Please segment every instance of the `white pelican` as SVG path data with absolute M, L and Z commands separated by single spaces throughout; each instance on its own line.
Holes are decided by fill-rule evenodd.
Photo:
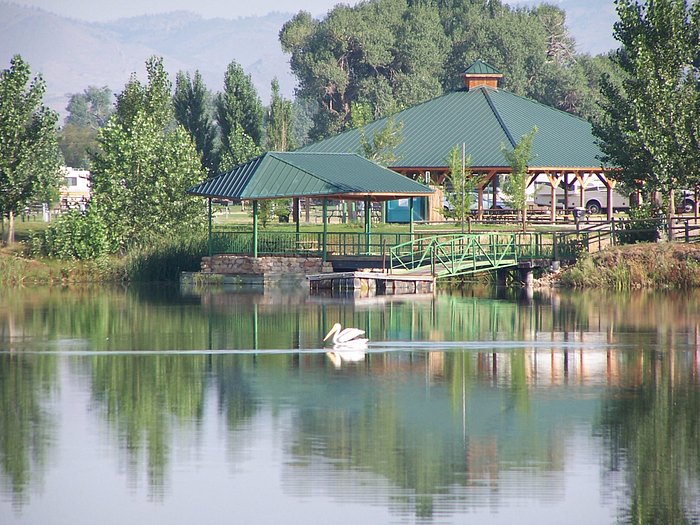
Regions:
M 365 333 L 364 331 L 356 328 L 350 328 L 342 329 L 341 324 L 336 322 L 323 340 L 324 341 L 328 340 L 332 335 L 332 340 L 334 348 L 347 349 L 363 348 L 367 346 L 368 339 L 359 337 Z

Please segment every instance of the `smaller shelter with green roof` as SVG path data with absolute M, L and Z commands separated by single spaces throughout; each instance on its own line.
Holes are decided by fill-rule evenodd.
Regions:
M 211 199 L 248 200 L 253 202 L 253 256 L 258 257 L 258 201 L 265 200 L 291 198 L 295 199 L 294 209 L 296 226 L 299 233 L 298 198 L 321 199 L 323 203 L 323 254 L 325 255 L 325 242 L 327 231 L 327 203 L 329 199 L 363 201 L 365 206 L 365 233 L 369 245 L 371 230 L 371 203 L 407 198 L 412 203 L 414 197 L 426 197 L 433 193 L 432 189 L 353 153 L 305 152 L 269 152 L 195 186 L 187 192 L 193 195 L 203 196 L 209 198 L 210 251 L 211 255 Z

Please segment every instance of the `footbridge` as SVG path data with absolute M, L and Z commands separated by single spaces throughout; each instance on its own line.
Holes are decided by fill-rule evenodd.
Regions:
M 420 238 L 394 246 L 390 250 L 390 272 L 395 274 L 416 275 L 432 275 L 438 278 L 451 277 L 501 269 L 516 268 L 523 263 L 530 267 L 536 258 L 545 258 L 552 255 L 542 253 L 541 244 L 532 242 L 532 236 L 515 233 L 474 233 L 466 234 L 441 235 Z

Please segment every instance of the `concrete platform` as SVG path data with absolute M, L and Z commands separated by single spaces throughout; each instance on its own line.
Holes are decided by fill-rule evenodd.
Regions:
M 348 272 L 325 273 L 307 276 L 312 294 L 330 290 L 340 292 L 359 292 L 365 295 L 420 294 L 433 292 L 435 288 L 435 277 L 428 275 L 410 275 L 390 274 L 383 272 L 354 271 Z

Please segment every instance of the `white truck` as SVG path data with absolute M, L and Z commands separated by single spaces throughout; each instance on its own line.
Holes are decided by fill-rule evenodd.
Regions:
M 568 185 L 568 197 L 561 183 L 555 192 L 556 200 L 556 207 L 559 209 L 574 209 L 572 208 L 583 206 L 588 214 L 598 214 L 608 209 L 608 199 L 607 190 L 605 186 L 588 183 L 584 189 L 584 193 L 583 204 L 581 201 L 580 186 L 576 183 Z M 548 184 L 542 184 L 535 190 L 534 199 L 534 203 L 539 206 L 551 206 L 551 186 Z M 627 210 L 630 206 L 630 201 L 629 197 L 614 190 L 612 192 L 612 207 L 614 211 L 619 210 Z

